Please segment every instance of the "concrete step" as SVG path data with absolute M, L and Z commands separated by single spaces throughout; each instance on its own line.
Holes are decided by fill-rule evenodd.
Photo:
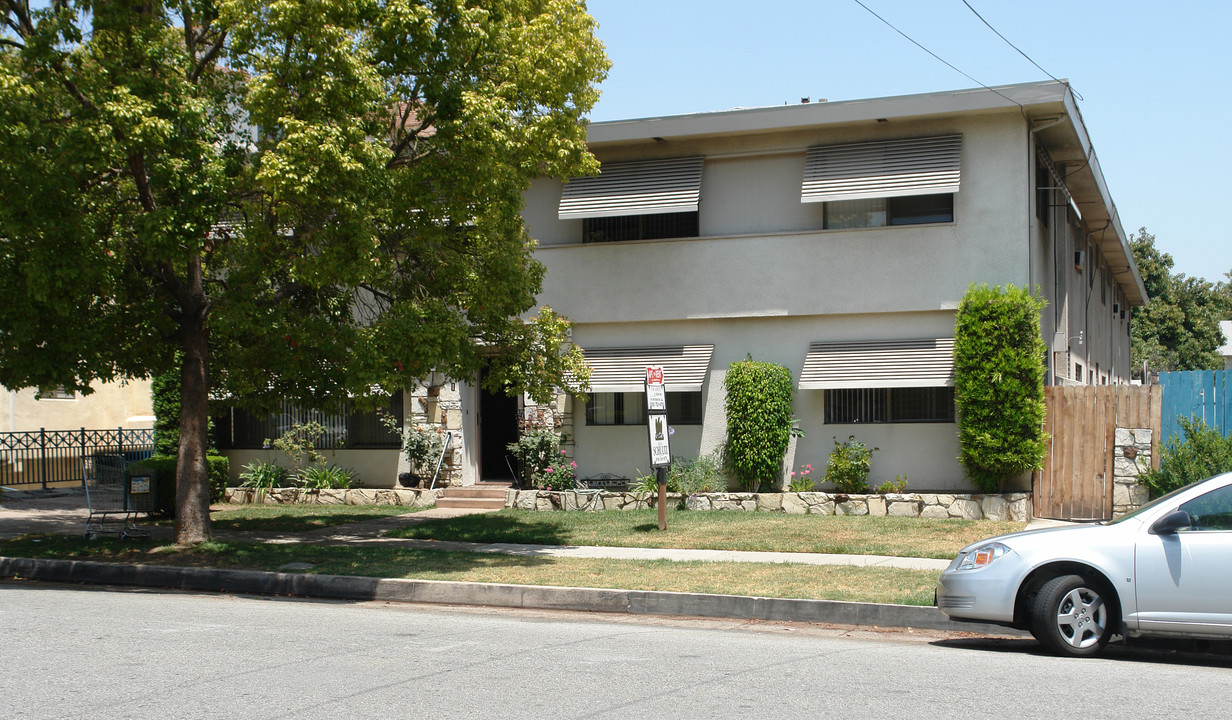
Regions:
M 481 498 L 500 499 L 503 501 L 506 492 L 504 488 L 494 487 L 472 486 L 462 486 L 445 488 L 444 497 L 449 498 Z
M 503 492 L 499 498 L 483 497 L 442 497 L 437 499 L 435 507 L 442 508 L 467 509 L 503 509 L 505 505 Z

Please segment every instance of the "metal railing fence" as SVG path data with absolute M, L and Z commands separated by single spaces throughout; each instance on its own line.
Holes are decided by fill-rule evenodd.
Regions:
M 130 461 L 148 458 L 154 451 L 154 429 L 126 429 L 121 427 L 112 429 L 45 430 L 0 433 L 0 486 L 19 487 L 59 485 L 82 482 L 85 464 L 101 456 L 121 456 Z

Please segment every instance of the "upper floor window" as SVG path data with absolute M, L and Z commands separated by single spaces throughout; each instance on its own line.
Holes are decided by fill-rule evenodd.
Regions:
M 824 229 L 841 229 L 953 222 L 953 194 L 948 194 L 836 201 L 824 203 Z
M 604 163 L 598 176 L 573 178 L 563 188 L 558 213 L 560 220 L 583 220 L 583 242 L 603 242 L 682 237 L 696 237 L 699 233 L 699 207 L 703 157 L 616 163 Z
M 590 243 L 692 237 L 697 237 L 699 233 L 698 212 L 693 212 L 671 213 L 594 218 L 583 219 L 583 242 Z
M 800 201 L 824 203 L 824 227 L 830 229 L 953 222 L 954 216 L 954 194 L 959 191 L 961 182 L 961 135 L 857 143 L 812 147 L 807 152 Z
M 36 393 L 36 399 L 41 400 L 46 400 L 50 399 L 59 400 L 70 400 L 75 399 L 75 393 L 71 390 L 66 389 L 64 386 L 55 386 L 41 389 Z

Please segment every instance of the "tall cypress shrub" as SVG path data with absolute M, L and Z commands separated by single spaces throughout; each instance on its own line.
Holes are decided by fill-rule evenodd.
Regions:
M 1039 317 L 1046 301 L 1026 289 L 1011 285 L 990 288 L 985 284 L 970 286 L 957 311 L 955 338 L 955 400 L 959 426 L 960 460 L 967 478 L 983 492 L 1002 491 L 1009 478 L 1041 467 L 1046 450 L 1044 386 L 1046 349 L 1040 333 Z
M 176 456 L 179 444 L 180 424 L 180 380 L 178 370 L 170 370 L 152 377 L 151 382 L 152 404 L 155 417 L 154 425 L 156 440 L 156 454 L 163 456 Z
M 792 406 L 795 390 L 790 371 L 781 365 L 750 359 L 729 364 L 725 380 L 727 426 L 726 459 L 741 488 L 747 491 L 757 491 L 762 485 L 774 485 L 781 479 L 784 460 L 792 432 Z

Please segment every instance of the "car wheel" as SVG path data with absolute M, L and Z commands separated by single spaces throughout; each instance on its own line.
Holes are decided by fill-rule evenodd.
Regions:
M 1074 656 L 1090 656 L 1099 653 L 1111 638 L 1108 604 L 1097 585 L 1078 575 L 1065 575 L 1053 579 L 1042 585 L 1031 606 L 1031 632 L 1047 648 L 1059 654 Z

